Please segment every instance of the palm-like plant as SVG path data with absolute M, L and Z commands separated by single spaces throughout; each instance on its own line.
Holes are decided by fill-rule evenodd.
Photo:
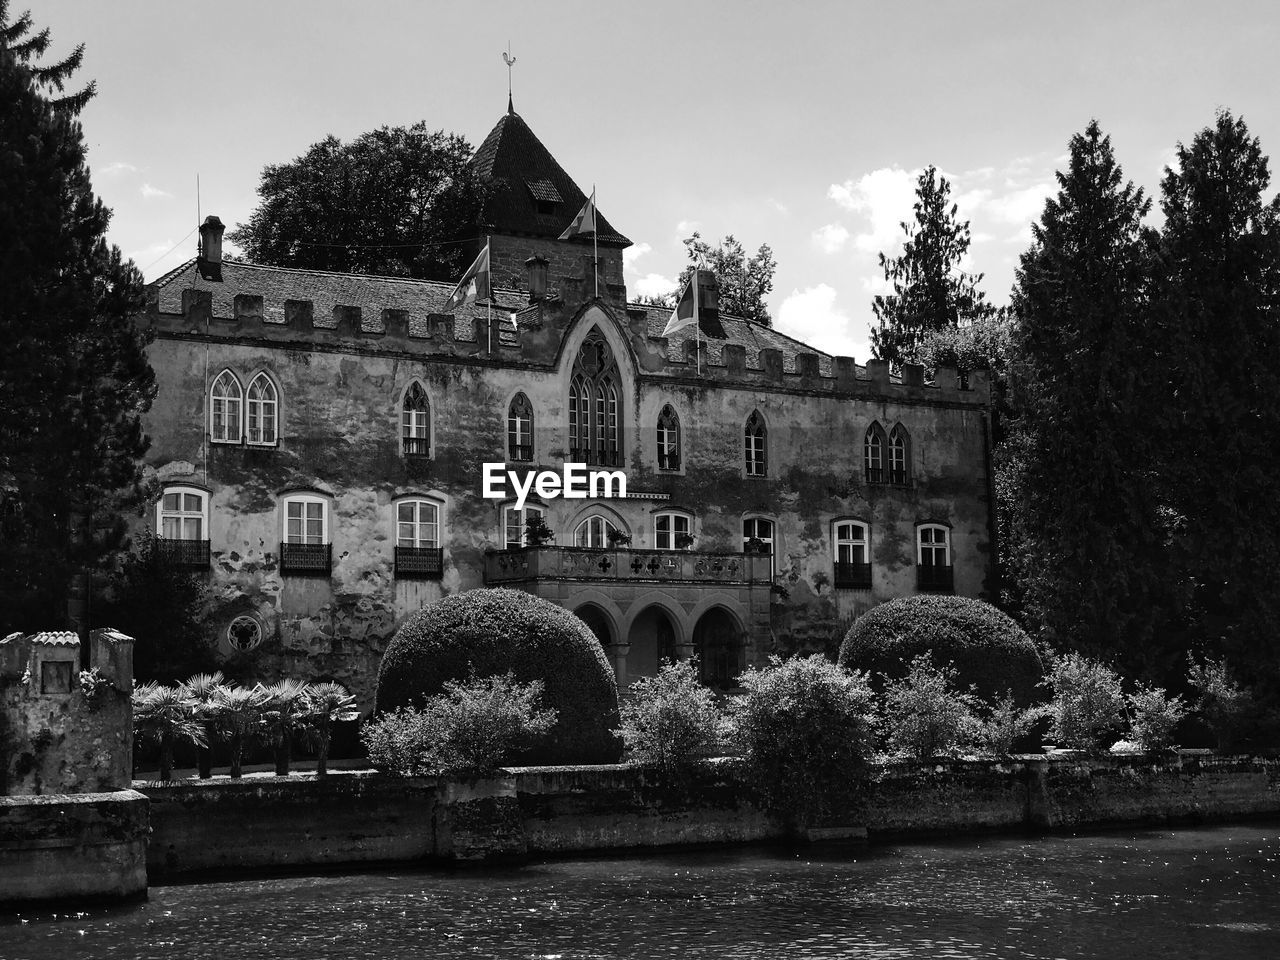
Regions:
M 307 712 L 305 721 L 317 751 L 317 776 L 327 776 L 327 763 L 334 723 L 357 720 L 360 714 L 354 696 L 338 683 L 324 682 L 310 685 L 307 692 Z
M 309 711 L 307 683 L 291 678 L 287 678 L 267 686 L 258 686 L 265 699 L 264 716 L 265 727 L 273 748 L 277 776 L 288 776 L 290 772 L 292 742 L 294 733 L 300 729 Z
M 196 718 L 201 723 L 206 735 L 206 742 L 210 744 L 217 734 L 218 691 L 229 688 L 222 673 L 218 671 L 211 674 L 202 673 L 193 676 L 181 685 L 181 689 L 194 701 Z M 198 747 L 198 770 L 200 778 L 207 779 L 212 775 L 212 753 L 208 745 Z
M 157 742 L 160 749 L 160 763 L 159 780 L 168 782 L 172 777 L 174 744 L 178 741 L 189 741 L 199 746 L 207 744 L 204 728 L 195 716 L 195 702 L 179 687 L 148 683 L 136 688 L 133 693 L 133 719 L 134 733 L 137 738 Z
M 225 687 L 215 692 L 213 701 L 216 706 L 216 721 L 219 734 L 230 742 L 230 776 L 236 779 L 242 777 L 242 755 L 245 742 L 261 734 L 264 724 L 266 697 L 261 688 Z

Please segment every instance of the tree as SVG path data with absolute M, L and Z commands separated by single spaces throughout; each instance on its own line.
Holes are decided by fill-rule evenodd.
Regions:
M 228 235 L 250 261 L 280 266 L 433 279 L 456 277 L 464 258 L 463 240 L 473 240 L 483 197 L 481 180 L 469 160 L 474 150 L 464 137 L 430 130 L 421 122 L 408 127 L 382 127 L 344 143 L 332 135 L 312 145 L 305 154 L 287 163 L 265 166 L 258 190 L 260 202 L 247 221 Z
M 1253 671 L 1280 694 L 1280 656 L 1273 639 L 1280 624 L 1280 599 L 1270 578 L 1275 544 L 1280 537 L 1280 459 L 1270 439 L 1280 435 L 1280 325 L 1280 198 L 1263 199 L 1270 182 L 1267 158 L 1243 121 L 1225 110 L 1188 145 L 1178 144 L 1176 169 L 1167 167 L 1160 192 L 1165 221 L 1161 241 L 1162 286 L 1160 304 L 1168 357 L 1168 407 L 1179 412 L 1166 431 L 1168 500 L 1178 531 L 1170 566 L 1187 589 L 1189 634 L 1185 645 L 1227 656 L 1237 667 Z
M 952 328 L 992 318 L 995 312 L 977 286 L 983 276 L 964 273 L 959 267 L 971 244 L 969 221 L 957 221 L 957 206 L 950 201 L 951 183 L 931 165 L 918 176 L 913 223 L 904 222 L 900 225 L 906 238 L 901 255 L 892 258 L 880 253 L 879 263 L 894 293 L 874 297 L 873 310 L 878 323 L 872 327 L 872 348 L 876 358 L 896 364 L 919 361 L 922 339 L 927 332 Z
M 742 245 L 732 234 L 728 235 L 715 248 L 703 240 L 697 231 L 684 242 L 691 263 L 682 271 L 677 284 L 676 295 L 683 290 L 697 266 L 704 265 L 715 273 L 719 286 L 719 309 L 722 314 L 751 320 L 770 327 L 772 321 L 765 299 L 772 290 L 776 264 L 770 247 L 766 243 L 761 245 L 754 256 L 748 258 Z
M 1148 323 L 1153 239 L 1141 223 L 1151 203 L 1131 182 L 1124 182 L 1109 139 L 1095 122 L 1071 139 L 1068 171 L 1057 174 L 1060 189 L 1033 228 L 1034 245 L 1022 256 L 1013 294 L 1014 400 L 1017 415 L 1013 440 L 1020 458 L 1017 495 L 1007 499 L 1023 512 L 1012 527 L 1024 538 L 1005 551 L 1027 601 L 1027 613 L 1045 639 L 1058 646 L 1112 656 L 1119 652 L 1133 672 L 1153 666 L 1147 644 L 1157 631 L 1156 612 L 1169 607 L 1163 595 L 1168 543 L 1153 483 L 1156 444 L 1151 428 L 1160 411 L 1151 401 L 1157 376 L 1150 358 L 1156 338 Z
M 143 304 L 141 274 L 104 238 L 111 214 L 93 194 L 78 114 L 94 92 L 93 84 L 69 94 L 66 85 L 80 64 L 83 46 L 56 64 L 39 62 L 49 45 L 49 31 L 34 32 L 29 13 L 10 21 L 5 0 L 0 0 L 0 226 L 0 376 L 0 530 L 6 546 L 0 553 L 0 630 L 87 627 L 85 613 L 92 575 L 113 568 L 128 542 L 126 514 L 144 500 L 140 460 L 148 445 L 140 423 L 154 396 L 154 379 L 145 355 L 146 336 L 129 319 Z

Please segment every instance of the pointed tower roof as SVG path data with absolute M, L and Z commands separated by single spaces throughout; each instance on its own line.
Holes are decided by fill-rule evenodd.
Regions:
M 490 186 L 491 192 L 481 216 L 482 223 L 493 232 L 557 239 L 581 209 L 587 197 L 540 141 L 525 122 L 510 106 L 508 112 L 500 119 L 473 156 L 471 162 Z M 628 247 L 632 242 L 615 230 L 597 208 L 598 244 Z

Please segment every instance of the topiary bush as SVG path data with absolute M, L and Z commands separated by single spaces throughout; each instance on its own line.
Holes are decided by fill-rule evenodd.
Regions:
M 574 763 L 611 762 L 619 758 L 619 745 L 611 731 L 618 726 L 618 696 L 615 675 L 597 638 L 580 619 L 557 605 L 529 594 L 507 589 L 477 589 L 440 600 L 412 614 L 393 637 L 384 654 L 378 676 L 374 711 L 384 713 L 407 707 L 423 708 L 429 698 L 443 691 L 447 682 L 511 674 L 518 683 L 544 682 L 543 706 L 557 711 L 557 723 L 543 740 L 518 756 L 518 763 Z
M 875 607 L 854 621 L 841 646 L 838 662 L 847 668 L 869 671 L 877 684 L 906 677 L 915 658 L 928 652 L 939 665 L 953 664 L 956 671 L 955 682 L 961 689 L 972 685 L 983 700 L 994 703 L 1009 693 L 1019 706 L 1028 706 L 1037 699 L 1037 687 L 1045 671 L 1034 643 L 1015 621 L 988 603 L 968 597 L 922 595 L 892 600 Z

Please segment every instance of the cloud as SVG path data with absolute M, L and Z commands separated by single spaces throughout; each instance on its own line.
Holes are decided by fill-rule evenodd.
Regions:
M 172 198 L 173 194 L 152 186 L 150 183 L 143 183 L 140 189 L 140 192 L 144 199 L 148 200 L 158 198 Z
M 676 285 L 676 280 L 657 273 L 650 273 L 629 284 L 630 291 L 633 296 L 651 296 L 660 297 L 673 293 Z
M 692 233 L 701 230 L 701 221 L 697 220 L 680 220 L 675 227 L 678 239 L 682 240 L 692 235 Z
M 117 161 L 99 169 L 97 172 L 100 176 L 112 176 L 127 173 L 138 173 L 138 167 L 128 163 Z
M 831 184 L 826 195 L 841 207 L 862 216 L 866 228 L 855 235 L 854 244 L 857 249 L 864 252 L 892 252 L 900 245 L 902 238 L 900 223 L 911 218 L 915 194 L 915 186 L 919 172 L 887 167 L 871 171 L 856 180 L 850 179 L 841 184 Z
M 1056 182 L 1046 180 L 993 197 L 986 203 L 986 207 L 996 220 L 1003 223 L 1016 225 L 1027 224 L 1039 219 L 1043 212 L 1045 200 L 1055 192 Z
M 773 198 L 769 198 L 768 202 L 773 209 L 784 216 L 789 215 L 790 211 L 789 207 L 785 204 Z
M 642 241 L 623 250 L 623 261 L 624 269 L 631 270 L 635 269 L 634 265 L 637 260 L 652 250 L 651 245 Z
M 835 253 L 842 249 L 850 237 L 850 231 L 841 224 L 832 223 L 823 226 L 813 233 L 813 242 L 823 252 L 829 254 Z
M 783 301 L 779 308 L 775 325 L 778 330 L 796 338 L 820 350 L 837 355 L 855 356 L 859 352 L 866 353 L 868 346 L 867 335 L 855 336 L 854 321 L 836 304 L 837 290 L 824 283 L 803 290 L 795 289 Z

